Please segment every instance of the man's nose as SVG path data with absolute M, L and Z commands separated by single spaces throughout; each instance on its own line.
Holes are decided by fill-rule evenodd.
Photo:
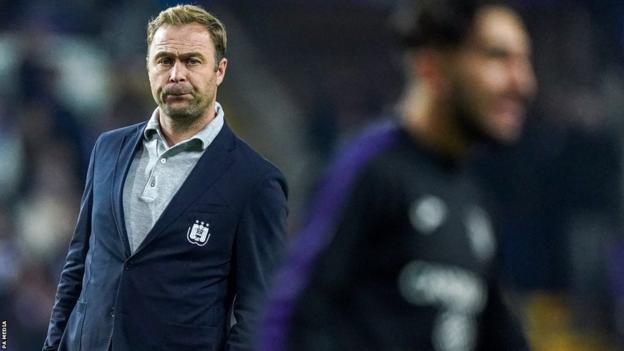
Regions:
M 519 93 L 527 97 L 532 97 L 535 93 L 537 84 L 533 68 L 531 63 L 529 59 L 525 58 L 519 58 L 512 65 L 510 74 L 511 76 L 511 80 L 515 90 Z
M 182 62 L 178 61 L 176 61 L 172 67 L 170 71 L 169 81 L 175 83 L 186 81 L 186 76 L 187 72 L 186 68 Z

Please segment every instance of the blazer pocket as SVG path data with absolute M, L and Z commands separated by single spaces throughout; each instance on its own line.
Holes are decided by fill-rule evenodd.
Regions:
M 82 332 L 84 321 L 84 316 L 86 308 L 86 303 L 78 301 L 74 309 L 71 314 L 64 332 L 61 343 L 64 345 L 67 345 L 66 348 L 72 350 L 81 350 L 81 344 Z
M 220 212 L 213 208 L 213 212 L 206 212 L 190 211 L 186 214 L 185 233 L 187 241 L 197 248 L 206 249 L 210 250 L 213 259 L 222 262 L 229 260 L 233 237 L 233 233 L 236 226 L 233 215 L 230 211 L 226 211 L 227 207 L 220 207 Z
M 161 342 L 161 346 L 163 350 L 189 351 L 204 350 L 216 350 L 218 345 L 222 343 L 224 336 L 221 327 L 199 326 L 189 326 L 183 325 L 167 324 L 165 326 L 164 337 Z

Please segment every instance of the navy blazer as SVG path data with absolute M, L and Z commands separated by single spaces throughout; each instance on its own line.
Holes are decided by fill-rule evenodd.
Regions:
M 257 316 L 275 266 L 282 253 L 285 239 L 287 208 L 287 187 L 282 173 L 232 133 L 226 123 L 205 152 L 139 247 L 131 253 L 126 231 L 122 201 L 123 184 L 136 151 L 142 146 L 141 139 L 146 122 L 109 132 L 99 137 L 93 149 L 78 219 L 60 280 L 46 340 L 42 350 L 91 351 L 107 351 L 111 345 L 113 351 L 170 350 L 249 350 Z M 231 327 L 230 317 L 233 312 L 236 323 Z

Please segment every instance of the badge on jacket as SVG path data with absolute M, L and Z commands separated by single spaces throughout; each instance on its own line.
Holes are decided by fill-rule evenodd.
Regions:
M 192 244 L 200 246 L 204 246 L 210 238 L 210 227 L 209 223 L 206 223 L 202 221 L 196 220 L 192 227 L 188 227 L 187 234 L 187 240 Z

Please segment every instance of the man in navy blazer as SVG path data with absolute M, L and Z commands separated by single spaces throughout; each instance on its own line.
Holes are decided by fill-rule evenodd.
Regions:
M 221 21 L 197 6 L 179 5 L 162 12 L 148 24 L 148 74 L 153 95 L 158 107 L 147 122 L 108 132 L 100 136 L 92 153 L 78 220 L 61 277 L 43 350 L 91 351 L 192 350 L 250 350 L 255 321 L 274 268 L 283 248 L 287 213 L 285 180 L 281 172 L 234 135 L 225 122 L 223 109 L 216 101 L 217 90 L 226 72 L 226 33 Z

